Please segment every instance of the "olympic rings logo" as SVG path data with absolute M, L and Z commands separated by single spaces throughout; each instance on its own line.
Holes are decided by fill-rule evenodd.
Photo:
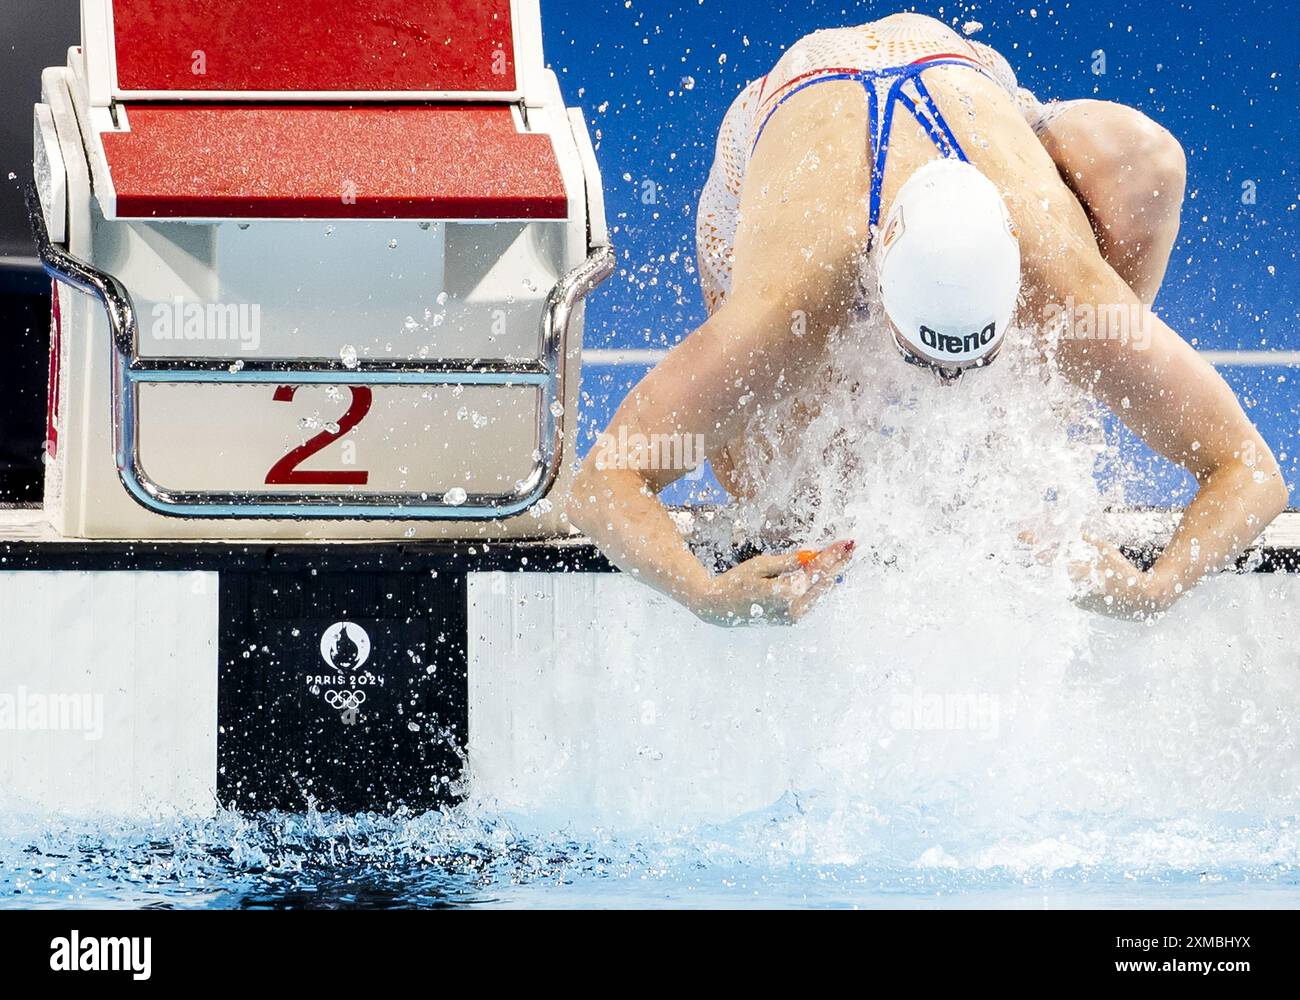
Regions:
M 342 711 L 357 711 L 367 700 L 367 693 L 363 691 L 345 691 L 327 690 L 324 696 L 326 703 L 334 709 Z

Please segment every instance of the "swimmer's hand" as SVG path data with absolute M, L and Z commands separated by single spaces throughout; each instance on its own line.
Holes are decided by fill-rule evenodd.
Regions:
M 1088 537 L 1087 542 L 1093 551 L 1091 558 L 1073 563 L 1069 567 L 1072 579 L 1081 586 L 1081 592 L 1074 600 L 1079 606 L 1103 615 L 1128 620 L 1145 620 L 1168 610 L 1173 601 L 1154 573 L 1137 568 L 1115 545 Z
M 712 579 L 706 592 L 691 604 L 697 616 L 708 623 L 726 627 L 772 624 L 792 624 L 800 619 L 835 585 L 837 578 L 850 561 L 855 547 L 854 541 L 837 542 L 819 553 L 807 552 L 755 557 Z

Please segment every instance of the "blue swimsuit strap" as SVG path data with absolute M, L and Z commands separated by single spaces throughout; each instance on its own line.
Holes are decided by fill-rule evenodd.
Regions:
M 922 79 L 923 72 L 932 67 L 944 65 L 965 66 L 987 75 L 986 71 L 976 64 L 956 59 L 939 59 L 880 72 L 879 76 L 893 76 L 893 81 L 887 93 L 884 109 L 877 109 L 875 80 L 864 78 L 862 82 L 868 94 L 868 108 L 874 142 L 871 182 L 869 223 L 873 232 L 879 223 L 882 206 L 882 192 L 895 104 L 902 104 L 927 134 L 942 156 L 969 163 L 967 156 Z M 919 100 L 914 101 L 902 88 L 910 82 Z M 869 235 L 868 250 L 873 241 Z
M 901 103 L 924 130 L 943 156 L 969 162 L 965 153 L 921 78 L 924 71 L 933 67 L 947 65 L 965 66 L 993 79 L 981 65 L 964 59 L 941 58 L 878 70 L 829 73 L 804 82 L 781 97 L 768 113 L 758 131 L 750 152 L 757 146 L 776 111 L 796 94 L 818 83 L 853 80 L 862 84 L 867 95 L 872 157 L 869 222 L 873 230 L 879 223 L 883 183 L 895 105 Z M 882 108 L 876 84 L 885 80 L 891 80 Z M 919 101 L 914 101 L 902 88 L 910 81 Z

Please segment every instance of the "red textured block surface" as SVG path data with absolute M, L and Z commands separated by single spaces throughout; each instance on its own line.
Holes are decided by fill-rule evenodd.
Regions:
M 101 135 L 116 193 L 119 218 L 282 218 L 565 219 L 569 213 L 562 176 L 550 137 L 517 133 L 509 107 L 497 105 L 127 105 L 130 132 Z
M 510 0 L 112 0 L 119 90 L 131 91 L 513 91 L 516 83 Z

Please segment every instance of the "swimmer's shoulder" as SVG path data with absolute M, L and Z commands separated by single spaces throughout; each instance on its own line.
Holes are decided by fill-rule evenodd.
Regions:
M 867 71 L 909 62 L 916 58 L 942 51 L 962 52 L 987 64 L 998 62 L 1005 64 L 1000 55 L 985 46 L 977 46 L 945 23 L 929 16 L 915 13 L 899 13 L 862 24 L 817 30 L 802 37 L 789 47 L 768 76 L 767 92 L 771 93 L 810 73 L 838 69 Z
M 866 58 L 872 47 L 872 36 L 866 26 L 821 29 L 803 36 L 787 49 L 769 75 L 769 92 L 810 72 L 836 68 L 866 68 Z

